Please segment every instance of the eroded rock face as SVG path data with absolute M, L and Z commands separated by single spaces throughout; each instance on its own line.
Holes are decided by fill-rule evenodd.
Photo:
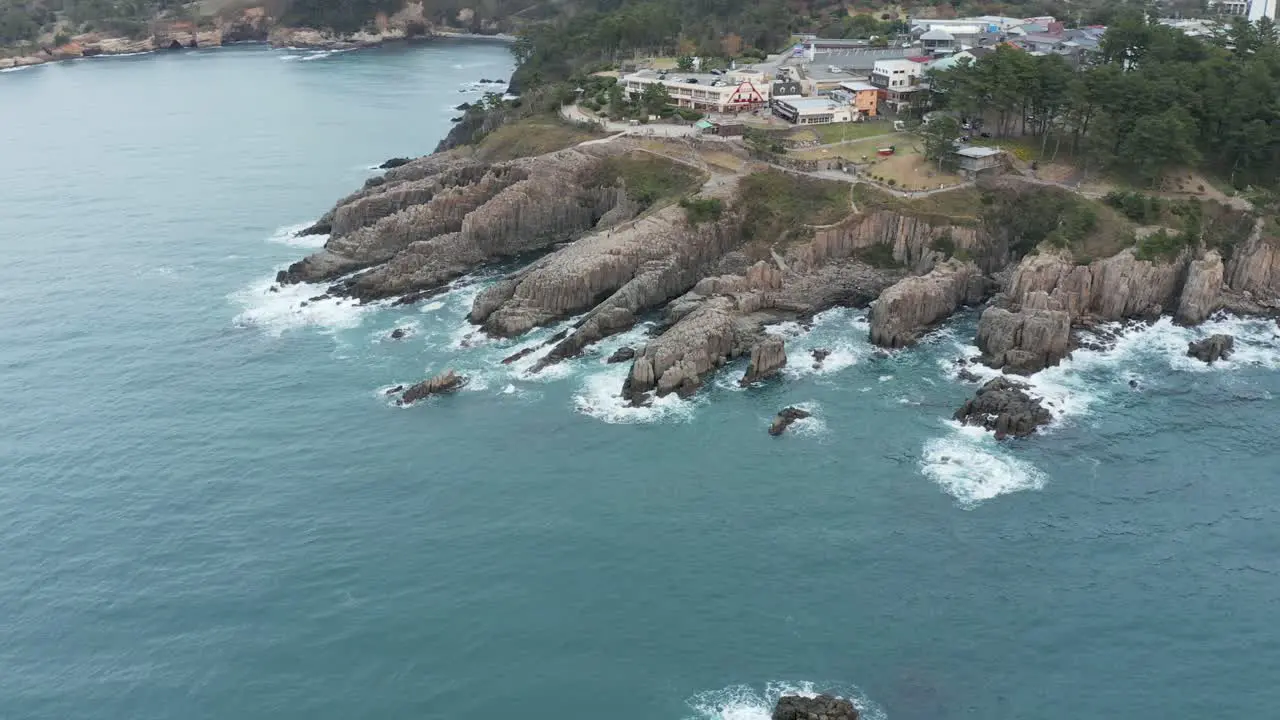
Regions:
M 634 404 L 640 404 L 644 395 L 654 390 L 661 397 L 676 391 L 685 396 L 697 390 L 705 374 L 720 366 L 736 352 L 739 330 L 735 321 L 735 305 L 730 297 L 718 297 L 707 301 L 646 346 L 635 358 L 623 390 L 624 397 Z
M 1066 253 L 1044 252 L 1024 258 L 1014 272 L 999 305 L 985 310 L 980 323 L 977 341 L 987 365 L 1019 373 L 1030 373 L 1058 363 L 1070 350 L 1072 324 L 1142 317 L 1155 319 L 1167 308 L 1178 308 L 1189 318 L 1195 318 L 1217 306 L 1220 286 L 1220 258 L 1211 252 L 1187 276 L 1189 281 L 1183 286 L 1183 271 L 1189 261 L 1186 254 L 1168 263 L 1138 260 L 1130 248 L 1114 256 L 1077 266 Z
M 739 384 L 744 387 L 756 382 L 769 378 L 775 375 L 786 366 L 787 358 L 784 340 L 780 337 L 774 336 L 767 336 L 755 344 L 751 350 L 750 361 L 747 369 Z
M 592 172 L 615 150 L 590 148 L 584 151 L 573 149 L 491 165 L 478 164 L 461 150 L 412 161 L 388 171 L 383 178 L 346 198 L 318 224 L 328 223 L 331 235 L 323 250 L 281 271 L 280 282 L 314 282 L 330 280 L 363 268 L 375 267 L 339 287 L 337 291 L 368 300 L 434 288 L 485 262 L 542 249 L 589 229 L 620 200 L 618 189 L 597 186 L 590 181 Z
M 803 409 L 792 407 L 787 407 L 780 411 L 771 424 L 768 432 L 772 436 L 780 436 L 790 425 L 799 420 L 811 417 L 811 413 Z
M 986 283 L 979 270 L 973 263 L 952 260 L 940 265 L 926 275 L 906 278 L 885 290 L 873 306 L 870 315 L 870 338 L 872 343 L 889 348 L 900 348 L 912 344 L 924 329 L 950 316 L 961 306 L 980 302 L 985 294 Z
M 1202 340 L 1189 343 L 1187 355 L 1200 360 L 1206 363 L 1211 364 L 1221 359 L 1228 359 L 1234 350 L 1234 337 L 1226 334 L 1216 334 Z
M 450 393 L 456 391 L 466 384 L 468 379 L 452 370 L 448 370 L 441 374 L 412 386 L 404 392 L 398 404 L 407 405 L 416 402 L 432 395 Z
M 695 227 L 687 226 L 682 208 L 673 205 L 640 218 L 598 230 L 532 264 L 476 300 L 469 318 L 493 335 L 514 336 L 569 315 L 598 308 L 598 312 L 613 312 L 607 323 L 611 332 L 633 323 L 637 313 L 660 304 L 688 290 L 701 277 L 707 266 L 741 242 L 732 218 Z M 588 318 L 585 332 L 593 343 L 606 335 Z
M 1220 295 L 1223 287 L 1224 267 L 1221 257 L 1214 251 L 1210 251 L 1201 259 L 1192 261 L 1188 267 L 1187 276 L 1178 302 L 1175 320 L 1184 325 L 1197 325 L 1207 319 L 1220 306 Z
M 1052 414 L 1042 406 L 1040 400 L 1031 397 L 1027 392 L 1027 386 L 1007 378 L 1001 377 L 989 381 L 978 390 L 975 397 L 966 402 L 954 415 L 955 420 L 968 425 L 977 425 L 994 432 L 999 439 L 1009 436 L 1021 437 L 1034 433 L 1037 428 L 1052 421 Z
M 1227 266 L 1225 278 L 1231 289 L 1242 292 L 1249 292 L 1267 297 L 1280 296 L 1280 238 L 1268 236 L 1266 232 L 1266 217 L 1259 217 L 1250 236 L 1235 249 Z
M 784 696 L 779 699 L 771 715 L 772 720 L 859 720 L 859 711 L 849 700 L 824 694 L 814 697 L 792 696 Z
M 1016 313 L 994 306 L 984 310 L 979 323 L 977 345 L 983 353 L 983 362 L 991 367 L 1021 374 L 1029 374 L 1056 364 L 1069 353 L 1071 338 L 1071 318 L 1065 311 L 1050 308 L 1051 300 L 1043 293 L 1033 293 L 1028 299 L 1028 304 Z

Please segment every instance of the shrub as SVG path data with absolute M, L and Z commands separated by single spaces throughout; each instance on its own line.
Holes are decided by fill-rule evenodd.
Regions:
M 1138 259 L 1151 261 L 1166 260 L 1173 260 L 1195 239 L 1187 232 L 1172 234 L 1162 229 L 1140 240 L 1135 254 Z
M 950 231 L 948 231 L 943 234 L 933 239 L 930 245 L 931 249 L 944 253 L 947 256 L 954 256 L 956 252 L 956 248 L 954 240 Z
M 680 200 L 680 205 L 686 210 L 686 218 L 690 225 L 696 225 L 710 221 L 714 222 L 721 217 L 723 210 L 723 202 L 717 198 L 693 198 L 685 197 Z
M 895 179 L 891 178 L 888 180 L 888 184 L 892 187 L 892 186 L 896 186 L 897 182 Z
M 854 254 L 860 261 L 877 268 L 893 268 L 900 267 L 900 263 L 894 258 L 892 246 L 887 243 L 878 243 L 859 250 Z

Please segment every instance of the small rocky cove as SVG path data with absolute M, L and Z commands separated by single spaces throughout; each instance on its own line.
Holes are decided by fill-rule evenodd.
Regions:
M 739 158 L 708 163 L 705 149 L 687 141 L 612 138 L 523 157 L 499 158 L 467 145 L 420 158 L 388 161 L 386 172 L 342 200 L 305 232 L 330 236 L 322 249 L 278 272 L 277 284 L 326 283 L 326 295 L 371 302 L 414 303 L 444 291 L 456 280 L 491 265 L 515 268 L 477 294 L 467 320 L 491 337 L 518 339 L 533 330 L 574 319 L 568 330 L 514 350 L 506 364 L 540 352 L 531 374 L 583 354 L 600 341 L 633 328 L 643 318 L 658 318 L 646 342 L 617 349 L 606 362 L 630 364 L 617 393 L 635 407 L 668 395 L 692 396 L 727 363 L 745 359 L 740 386 L 774 381 L 787 364 L 786 340 L 766 329 L 783 321 L 804 321 L 831 307 L 869 307 L 869 340 L 886 351 L 905 351 L 962 307 L 980 308 L 975 358 L 961 358 L 960 380 L 978 382 L 970 362 L 1005 373 L 981 386 L 953 418 L 1006 438 L 1026 437 L 1053 420 L 1029 387 L 1016 379 L 1058 364 L 1079 347 L 1108 342 L 1102 325 L 1116 321 L 1147 322 L 1169 314 L 1181 325 L 1196 326 L 1218 311 L 1271 316 L 1280 282 L 1280 240 L 1267 234 L 1262 220 L 1241 209 L 1218 213 L 1246 231 L 1228 239 L 1206 237 L 1173 253 L 1153 258 L 1131 243 L 1106 239 L 1100 230 L 1071 244 L 1035 237 L 1005 219 L 1048 196 L 1060 200 L 1068 191 L 1011 177 L 996 178 L 919 203 L 860 186 L 789 174 Z M 1231 356 L 1231 339 L 1209 338 L 1187 352 L 1209 364 Z M 833 198 L 824 208 L 795 211 L 777 196 Z M 788 407 L 768 429 L 776 436 L 809 411 Z M 717 208 L 703 217 L 688 210 L 695 203 Z M 820 368 L 830 351 L 813 350 L 813 365 Z M 654 176 L 668 177 L 671 186 L 655 189 Z

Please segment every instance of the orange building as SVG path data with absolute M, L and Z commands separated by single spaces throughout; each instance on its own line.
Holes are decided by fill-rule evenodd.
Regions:
M 881 93 L 880 89 L 866 82 L 853 81 L 840 83 L 840 87 L 852 95 L 854 109 L 863 117 L 876 117 Z

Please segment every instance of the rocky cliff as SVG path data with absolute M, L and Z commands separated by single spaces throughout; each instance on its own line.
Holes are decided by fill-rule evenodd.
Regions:
M 436 288 L 482 264 L 550 247 L 592 229 L 614 209 L 625 204 L 626 193 L 616 184 L 596 184 L 604 159 L 623 150 L 620 146 L 603 145 L 586 148 L 573 148 L 546 155 L 490 165 L 447 154 L 427 158 L 390 170 L 383 182 L 372 184 L 342 201 L 326 216 L 331 234 L 324 249 L 282 271 L 277 280 L 282 283 L 330 281 L 358 270 L 372 269 L 336 285 L 331 291 L 369 300 Z
M 887 289 L 873 305 L 870 315 L 870 338 L 872 343 L 889 348 L 901 348 L 914 343 L 921 331 L 947 318 L 962 306 L 976 304 L 984 299 L 987 293 L 988 282 L 974 263 L 951 260 L 937 266 L 925 275 L 905 278 Z
M 647 404 L 654 396 L 694 393 L 712 372 L 738 358 L 747 358 L 743 386 L 775 375 L 788 363 L 785 341 L 764 331 L 773 322 L 805 319 L 832 306 L 871 306 L 870 341 L 883 347 L 902 348 L 961 307 L 981 303 L 997 285 L 1003 290 L 981 316 L 977 341 L 988 365 L 1024 374 L 1058 363 L 1072 348 L 1072 329 L 1106 321 L 1173 313 L 1180 323 L 1197 324 L 1221 307 L 1239 307 L 1239 290 L 1271 294 L 1280 254 L 1260 229 L 1237 245 L 1229 263 L 1218 252 L 1189 247 L 1174 257 L 1143 259 L 1133 247 L 1088 263 L 1076 263 L 1072 248 L 1044 241 L 1029 257 L 1014 258 L 1026 239 L 993 226 L 978 208 L 953 222 L 936 211 L 958 202 L 917 205 L 872 197 L 862 210 L 851 203 L 843 220 L 820 226 L 803 226 L 803 214 L 786 223 L 760 224 L 761 186 L 778 193 L 778 177 L 717 169 L 701 162 L 695 147 L 668 141 L 615 139 L 586 142 L 564 150 L 503 162 L 484 162 L 476 149 L 463 147 L 400 163 L 337 203 L 310 231 L 330 234 L 323 249 L 280 272 L 278 282 L 330 282 L 330 292 L 371 300 L 400 296 L 411 301 L 483 266 L 519 260 L 522 264 L 477 294 L 467 318 L 491 336 L 518 337 L 535 328 L 576 316 L 573 327 L 556 335 L 531 371 L 582 354 L 602 339 L 632 327 L 647 313 L 662 318 L 647 343 L 609 359 L 631 364 L 620 392 L 633 404 Z M 716 204 L 713 218 L 697 217 L 676 199 L 693 195 Z M 843 193 L 821 188 L 827 220 L 844 212 Z M 998 203 L 1002 192 L 1024 200 L 1032 190 L 1017 184 L 986 189 Z M 512 362 L 535 351 L 527 346 L 507 359 Z M 996 429 L 1020 435 L 1022 426 Z M 681 172 L 688 182 L 668 182 Z
M 1082 265 L 1075 263 L 1068 251 L 1046 251 L 1026 257 L 1017 267 L 1003 296 L 981 316 L 977 342 L 987 364 L 1022 373 L 1033 372 L 1058 362 L 1068 353 L 1072 323 L 1083 324 L 1137 317 L 1153 317 L 1176 310 L 1192 317 L 1214 306 L 1217 289 L 1210 283 L 1215 255 L 1204 261 L 1203 284 L 1184 289 L 1189 252 L 1168 261 L 1140 260 L 1131 247 L 1113 256 Z

